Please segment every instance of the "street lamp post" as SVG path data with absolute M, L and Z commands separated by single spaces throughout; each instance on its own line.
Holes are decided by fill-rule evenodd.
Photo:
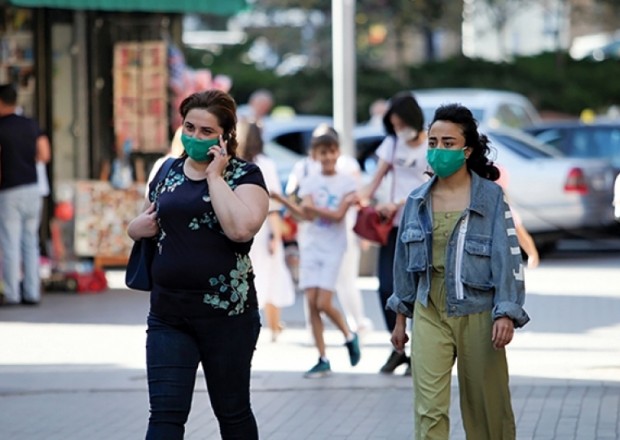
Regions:
M 356 67 L 355 28 L 355 0 L 332 0 L 332 27 L 333 91 L 333 111 L 334 127 L 339 133 L 342 153 L 355 157 L 353 134 L 353 129 L 356 118 L 356 102 L 355 98 L 356 82 L 355 71 Z

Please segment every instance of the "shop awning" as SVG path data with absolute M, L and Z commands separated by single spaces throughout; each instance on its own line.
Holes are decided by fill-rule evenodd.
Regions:
M 82 10 L 153 12 L 186 13 L 195 13 L 225 15 L 232 15 L 242 10 L 247 7 L 246 0 L 8 0 L 8 3 L 18 7 L 37 8 L 48 8 Z

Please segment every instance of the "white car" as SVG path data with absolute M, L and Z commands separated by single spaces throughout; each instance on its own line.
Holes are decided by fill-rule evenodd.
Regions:
M 491 157 L 496 163 L 507 170 L 509 177 L 508 186 L 506 192 L 511 204 L 521 217 L 523 223 L 543 251 L 551 249 L 559 239 L 587 236 L 588 232 L 603 230 L 613 224 L 613 214 L 609 201 L 612 197 L 611 189 L 615 171 L 608 162 L 596 159 L 577 159 L 567 157 L 550 145 L 544 144 L 529 135 L 517 130 L 498 129 L 486 131 L 495 154 Z
M 613 196 L 611 190 L 615 174 L 612 167 L 604 161 L 593 159 L 569 158 L 552 146 L 541 143 L 531 136 L 515 129 L 481 129 L 491 140 L 492 154 L 491 159 L 506 169 L 510 176 L 507 191 L 511 203 L 522 219 L 524 225 L 533 236 L 541 251 L 551 249 L 560 238 L 580 236 L 588 231 L 602 229 L 613 223 L 613 210 L 610 204 Z M 306 156 L 312 131 L 319 122 L 331 122 L 323 117 L 296 116 L 287 123 L 266 124 L 265 152 L 276 160 L 283 185 L 294 164 Z M 377 159 L 374 152 L 385 135 L 381 127 L 359 126 L 354 131 L 358 160 L 367 177 L 375 172 Z
M 495 128 L 504 127 L 519 128 L 539 122 L 540 118 L 539 114 L 528 98 L 518 93 L 500 90 L 469 88 L 438 88 L 436 89 L 426 89 L 412 90 L 413 94 L 423 111 L 426 125 L 432 121 L 435 110 L 443 104 L 458 103 L 470 109 L 481 127 L 486 128 Z
M 285 184 L 294 164 L 308 154 L 313 130 L 320 124 L 325 123 L 332 125 L 333 121 L 331 117 L 318 115 L 295 115 L 288 117 L 274 117 L 266 118 L 263 123 L 264 152 L 276 162 L 281 181 Z M 375 161 L 371 159 L 376 149 L 386 136 L 382 127 L 360 125 L 354 128 L 353 133 L 356 152 L 355 157 L 358 161 L 363 172 L 372 173 L 375 168 L 366 168 L 373 166 Z

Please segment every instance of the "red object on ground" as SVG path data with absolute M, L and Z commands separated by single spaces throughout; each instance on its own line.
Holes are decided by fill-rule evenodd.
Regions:
M 92 272 L 78 273 L 80 272 L 70 272 L 66 273 L 67 282 L 71 284 L 70 289 L 80 293 L 96 293 L 104 291 L 108 288 L 107 281 L 104 270 L 94 268 Z

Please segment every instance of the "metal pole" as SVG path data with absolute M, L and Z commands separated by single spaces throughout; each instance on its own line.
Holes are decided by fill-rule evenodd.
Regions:
M 75 87 L 76 91 L 75 114 L 75 118 L 73 122 L 73 131 L 76 141 L 75 177 L 79 179 L 87 179 L 91 177 L 89 134 L 88 116 L 89 112 L 88 101 L 88 89 L 87 70 L 88 66 L 87 59 L 87 50 L 86 41 L 88 41 L 87 19 L 85 11 L 76 11 L 74 15 L 74 28 L 75 32 L 74 51 L 75 59 L 74 63 L 75 69 Z
M 333 109 L 334 127 L 339 133 L 342 153 L 355 157 L 355 149 L 353 135 L 353 129 L 356 119 L 356 107 L 355 92 L 356 88 L 355 73 L 356 69 L 355 26 L 355 0 L 332 0 L 332 25 L 333 89 Z

